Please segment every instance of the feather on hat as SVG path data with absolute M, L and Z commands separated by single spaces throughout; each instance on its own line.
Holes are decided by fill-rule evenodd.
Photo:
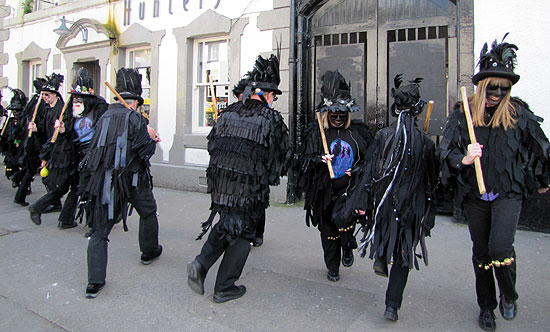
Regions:
M 481 51 L 478 63 L 479 68 L 479 72 L 472 77 L 472 81 L 476 86 L 479 81 L 488 77 L 500 77 L 510 79 L 513 85 L 519 81 L 520 76 L 514 73 L 515 66 L 517 65 L 517 57 L 516 52 L 519 48 L 514 44 L 506 43 L 504 40 L 508 34 L 507 32 L 502 39 L 501 44 L 494 40 L 491 46 L 491 50 L 489 53 L 488 50 L 487 43 L 485 43 Z

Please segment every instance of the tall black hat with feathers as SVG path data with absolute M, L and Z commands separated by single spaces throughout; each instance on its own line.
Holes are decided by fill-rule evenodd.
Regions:
M 327 111 L 334 112 L 355 112 L 360 110 L 359 106 L 355 104 L 355 100 L 351 97 L 350 86 L 346 81 L 342 74 L 337 70 L 333 71 L 327 71 L 322 77 L 321 97 L 322 99 L 317 109 L 322 113 Z
M 8 110 L 20 111 L 24 108 L 27 103 L 28 100 L 26 96 L 22 90 L 15 88 L 17 89 L 10 88 L 13 94 L 10 103 L 7 107 Z
M 64 80 L 64 76 L 60 74 L 55 73 L 51 73 L 53 74 L 49 76 L 46 76 L 46 80 L 44 81 L 42 86 L 39 91 L 47 91 L 56 93 L 60 93 L 58 91 L 61 84 Z
M 33 81 L 33 85 L 36 91 L 39 92 L 43 89 L 42 88 L 46 82 L 46 79 L 44 78 L 39 78 L 41 77 L 37 78 Z
M 118 70 L 116 77 L 116 85 L 115 89 L 120 95 L 124 99 L 132 99 L 138 101 L 138 106 L 142 106 L 144 101 L 141 96 L 142 92 L 142 87 L 141 83 L 142 79 L 142 75 L 138 73 L 137 69 L 129 68 L 122 68 Z M 114 100 L 119 100 L 116 96 Z
M 402 85 L 403 81 L 402 74 L 397 74 L 394 79 L 394 86 L 391 90 L 391 96 L 394 100 L 390 108 L 392 115 L 396 117 L 403 111 L 408 111 L 415 116 L 421 113 L 426 102 L 420 98 L 420 82 L 422 82 L 423 78 L 415 78 L 406 85 Z
M 93 88 L 94 84 L 93 78 L 90 72 L 89 72 L 82 66 L 78 71 L 72 87 L 69 93 L 75 95 L 92 96 L 96 94 Z
M 243 101 L 244 103 L 253 90 L 258 94 L 262 95 L 258 90 L 267 92 L 272 91 L 277 95 L 281 95 L 283 93 L 277 88 L 280 82 L 279 69 L 279 57 L 271 53 L 270 59 L 266 59 L 259 55 L 256 60 L 253 70 L 248 72 L 245 77 L 248 83 L 243 92 Z
M 491 46 L 491 50 L 489 53 L 487 43 L 485 43 L 481 51 L 478 64 L 479 68 L 479 72 L 472 77 L 472 82 L 476 85 L 482 80 L 488 77 L 500 77 L 510 79 L 513 84 L 517 83 L 521 77 L 513 72 L 517 63 L 517 57 L 516 52 L 519 48 L 514 44 L 506 43 L 504 40 L 508 34 L 507 32 L 502 39 L 501 43 L 497 43 L 497 40 L 494 40 Z

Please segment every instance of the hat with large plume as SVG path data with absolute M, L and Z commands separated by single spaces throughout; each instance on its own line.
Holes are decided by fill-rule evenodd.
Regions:
M 13 94 L 10 103 L 7 107 L 8 110 L 12 110 L 19 111 L 23 109 L 27 103 L 28 100 L 26 96 L 22 90 L 18 89 L 14 89 L 10 88 Z
M 53 74 L 49 76 L 46 76 L 46 79 L 41 88 L 40 91 L 47 91 L 57 93 L 61 84 L 64 80 L 64 76 L 60 74 L 55 73 L 51 73 Z
M 95 95 L 95 92 L 93 88 L 94 84 L 93 78 L 90 72 L 89 72 L 82 66 L 78 71 L 75 79 L 73 85 L 69 94 L 78 95 L 82 95 L 86 96 Z
M 118 70 L 116 77 L 116 90 L 120 95 L 124 99 L 133 99 L 138 101 L 138 106 L 143 105 L 144 100 L 141 96 L 142 92 L 142 84 L 141 86 L 142 75 L 138 73 L 137 69 L 129 68 L 122 68 Z
M 407 84 L 402 86 L 402 74 L 397 74 L 394 79 L 394 86 L 391 90 L 391 96 L 394 100 L 390 108 L 392 115 L 397 116 L 403 110 L 409 110 L 413 115 L 417 115 L 421 113 L 425 103 L 420 97 L 420 87 L 419 83 L 422 82 L 423 78 L 416 78 Z
M 482 80 L 488 77 L 500 77 L 510 79 L 513 85 L 519 81 L 520 76 L 514 73 L 515 66 L 517 65 L 517 57 L 516 52 L 518 48 L 516 45 L 504 42 L 504 40 L 508 34 L 507 32 L 500 43 L 494 40 L 491 46 L 491 50 L 489 53 L 487 43 L 485 43 L 481 51 L 478 64 L 479 68 L 479 72 L 472 77 L 472 82 L 476 85 Z
M 360 110 L 359 106 L 355 104 L 355 100 L 351 97 L 350 86 L 346 81 L 342 74 L 337 70 L 333 71 L 327 71 L 322 77 L 321 97 L 322 99 L 317 109 L 321 112 L 329 111 L 334 112 L 355 112 Z

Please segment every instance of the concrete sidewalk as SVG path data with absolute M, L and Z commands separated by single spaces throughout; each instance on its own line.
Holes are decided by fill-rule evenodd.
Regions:
M 156 188 L 160 226 L 160 241 L 164 248 L 164 254 L 150 266 L 139 264 L 140 254 L 137 241 L 137 214 L 129 218 L 129 232 L 125 233 L 120 225 L 115 226 L 110 238 L 107 285 L 96 299 L 85 299 L 84 294 L 87 277 L 85 228 L 81 226 L 67 230 L 57 230 L 57 213 L 43 215 L 41 227 L 31 223 L 27 209 L 12 203 L 15 191 L 3 176 L 0 185 L 0 331 L 79 331 L 313 331 L 481 331 L 477 324 L 478 309 L 475 297 L 473 271 L 471 265 L 471 244 L 466 226 L 450 222 L 449 217 L 438 217 L 436 225 L 428 241 L 430 265 L 411 272 L 398 322 L 393 323 L 383 319 L 384 299 L 387 280 L 372 273 L 372 260 L 357 257 L 352 268 L 341 268 L 341 280 L 335 283 L 327 280 L 318 230 L 305 226 L 303 208 L 274 204 L 268 209 L 265 242 L 261 248 L 253 248 L 239 283 L 247 285 L 247 293 L 243 298 L 222 304 L 213 303 L 212 296 L 217 264 L 208 275 L 205 284 L 206 295 L 200 296 L 191 291 L 186 285 L 186 263 L 199 253 L 203 241 L 194 241 L 200 230 L 200 223 L 208 217 L 209 195 Z M 519 315 L 513 322 L 504 321 L 497 310 L 497 331 L 550 331 L 550 261 L 550 238 L 548 234 L 518 231 L 516 237 L 518 269 Z M 33 184 L 33 193 L 27 199 L 31 204 L 45 192 L 38 178 Z

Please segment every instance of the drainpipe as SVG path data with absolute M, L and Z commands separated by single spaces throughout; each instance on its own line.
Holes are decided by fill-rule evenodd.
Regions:
M 291 10 L 290 33 L 290 43 L 289 66 L 290 85 L 289 104 L 289 120 L 290 142 L 290 147 L 294 154 L 296 145 L 296 114 L 297 74 L 296 69 L 297 65 L 296 50 L 296 0 L 291 0 Z M 287 193 L 287 204 L 295 204 L 296 175 L 293 169 L 289 168 L 288 174 Z

